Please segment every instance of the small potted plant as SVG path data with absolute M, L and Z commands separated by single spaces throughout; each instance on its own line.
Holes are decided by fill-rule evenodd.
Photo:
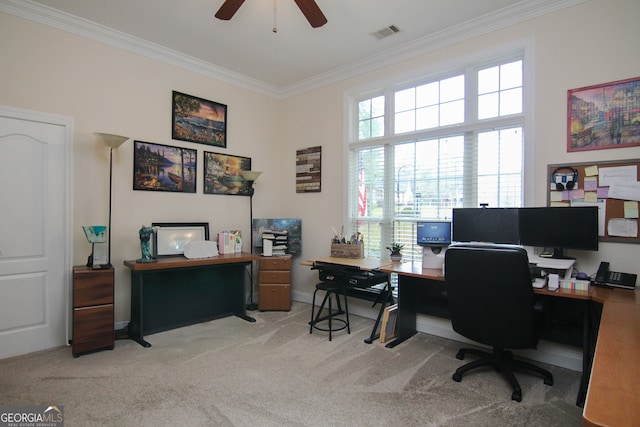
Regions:
M 390 259 L 394 262 L 400 262 L 402 258 L 402 256 L 401 252 L 404 245 L 396 242 L 397 243 L 392 243 L 391 246 L 386 247 L 390 252 Z

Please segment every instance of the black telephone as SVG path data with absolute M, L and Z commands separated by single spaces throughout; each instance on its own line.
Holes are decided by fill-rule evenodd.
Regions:
M 637 275 L 635 274 L 624 273 L 609 271 L 609 262 L 601 262 L 594 281 L 595 285 L 618 287 L 629 289 L 634 289 L 636 284 Z

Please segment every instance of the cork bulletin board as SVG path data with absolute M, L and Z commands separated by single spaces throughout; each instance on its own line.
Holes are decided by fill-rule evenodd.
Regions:
M 640 159 L 596 162 L 553 164 L 547 166 L 547 181 L 548 185 L 547 200 L 547 206 L 597 206 L 599 210 L 599 229 L 600 241 L 624 243 L 640 243 L 640 235 L 638 231 L 638 206 L 640 202 Z

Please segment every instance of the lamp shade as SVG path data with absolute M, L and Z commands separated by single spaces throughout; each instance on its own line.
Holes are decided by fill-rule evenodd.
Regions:
M 249 182 L 255 182 L 262 173 L 263 172 L 253 171 L 241 171 L 241 174 L 244 179 Z
M 93 133 L 100 138 L 107 146 L 113 149 L 116 149 L 129 139 L 129 137 L 118 135 L 106 133 L 101 133 L 97 132 Z

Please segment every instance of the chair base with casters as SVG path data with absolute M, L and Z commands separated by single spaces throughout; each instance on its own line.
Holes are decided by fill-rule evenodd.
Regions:
M 339 283 L 331 282 L 319 282 L 316 286 L 313 296 L 310 326 L 310 334 L 316 329 L 322 331 L 329 332 L 329 341 L 331 341 L 333 332 L 347 329 L 347 333 L 350 333 L 348 306 L 346 291 L 345 287 Z M 317 311 L 315 310 L 316 295 L 318 291 L 325 291 L 325 295 Z M 335 296 L 336 309 L 333 308 L 333 300 Z M 340 295 L 344 300 L 344 311 L 342 305 Z M 326 307 L 327 313 L 322 315 Z M 344 314 L 344 318 L 336 317 Z
M 526 371 L 538 374 L 542 376 L 546 385 L 553 385 L 553 377 L 550 372 L 533 364 L 519 360 L 514 359 L 511 351 L 498 348 L 493 348 L 493 353 L 489 353 L 481 350 L 469 348 L 461 348 L 456 355 L 456 359 L 463 360 L 466 354 L 472 354 L 480 357 L 480 359 L 470 362 L 458 368 L 452 377 L 454 381 L 460 382 L 464 373 L 477 368 L 487 366 L 493 366 L 497 372 L 502 373 L 509 381 L 513 389 L 511 399 L 520 402 L 522 399 L 522 391 L 513 371 L 515 370 Z

